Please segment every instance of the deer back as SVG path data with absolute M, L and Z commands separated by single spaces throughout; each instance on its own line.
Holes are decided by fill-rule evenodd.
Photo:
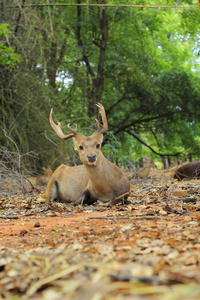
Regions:
M 197 162 L 191 162 L 181 166 L 177 169 L 174 175 L 174 178 L 180 180 L 185 179 L 200 178 L 200 161 L 195 161 Z

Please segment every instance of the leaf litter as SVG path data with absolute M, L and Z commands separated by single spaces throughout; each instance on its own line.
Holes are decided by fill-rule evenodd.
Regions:
M 56 207 L 48 211 L 43 211 L 44 197 L 42 192 L 34 191 L 28 195 L 0 196 L 0 299 L 73 299 L 78 300 L 147 299 L 200 299 L 200 188 L 199 181 L 195 180 L 179 182 L 164 178 L 133 181 L 128 204 L 116 205 L 98 202 L 92 206 L 74 207 L 70 204 L 56 203 Z

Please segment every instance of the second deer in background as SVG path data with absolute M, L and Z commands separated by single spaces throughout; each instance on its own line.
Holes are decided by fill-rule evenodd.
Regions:
M 181 166 L 177 169 L 174 175 L 174 178 L 179 180 L 179 181 L 183 179 L 189 179 L 200 178 L 200 161 L 194 161 Z
M 51 168 L 50 167 L 49 165 L 47 168 L 43 167 L 42 169 L 44 170 L 44 175 L 37 176 L 36 179 L 36 185 L 38 186 L 42 186 L 47 185 L 48 182 L 53 172 Z
M 151 157 L 149 157 L 147 161 L 147 163 L 145 167 L 137 169 L 133 171 L 131 171 L 125 172 L 127 177 L 130 179 L 143 179 L 148 177 L 150 173 L 151 169 L 151 168 L 155 168 L 157 167 Z
M 149 156 L 147 163 L 145 167 L 141 168 L 136 170 L 135 177 L 136 178 L 138 178 L 143 179 L 148 177 L 150 173 L 151 169 L 152 168 L 156 168 L 156 166 L 152 158 L 150 157 Z

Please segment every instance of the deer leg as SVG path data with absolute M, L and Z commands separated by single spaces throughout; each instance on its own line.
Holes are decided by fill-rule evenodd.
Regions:
M 46 200 L 44 206 L 44 210 L 48 210 L 50 206 L 53 207 L 55 206 L 51 203 L 51 202 L 57 198 L 58 198 L 57 184 L 54 180 L 54 182 L 49 182 L 48 186 L 47 184 L 47 189 L 45 193 Z
M 90 193 L 88 189 L 87 189 L 85 190 L 84 190 L 80 197 L 78 201 L 76 201 L 73 205 L 75 206 L 81 204 L 81 205 L 86 204 L 91 204 L 97 201 L 97 199 L 91 198 L 91 197 Z

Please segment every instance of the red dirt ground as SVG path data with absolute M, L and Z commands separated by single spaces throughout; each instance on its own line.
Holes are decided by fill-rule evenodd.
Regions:
M 54 239 L 58 241 L 61 236 L 65 236 L 68 240 L 71 236 L 67 236 L 66 231 L 69 231 L 69 234 L 74 234 L 78 235 L 78 231 L 82 234 L 86 234 L 95 227 L 101 229 L 105 228 L 106 223 L 105 219 L 88 219 L 91 217 L 97 217 L 105 215 L 105 211 L 102 212 L 98 212 L 82 213 L 74 214 L 68 217 L 56 216 L 50 216 L 28 217 L 22 217 L 21 219 L 13 220 L 0 220 L 0 245 L 6 248 L 10 248 L 14 249 L 19 248 L 28 249 L 41 246 L 50 245 L 54 248 Z M 109 222 L 109 227 L 115 226 L 119 226 L 119 222 L 113 224 Z M 34 227 L 36 222 L 40 222 L 40 227 Z M 56 241 L 55 246 L 58 245 Z

